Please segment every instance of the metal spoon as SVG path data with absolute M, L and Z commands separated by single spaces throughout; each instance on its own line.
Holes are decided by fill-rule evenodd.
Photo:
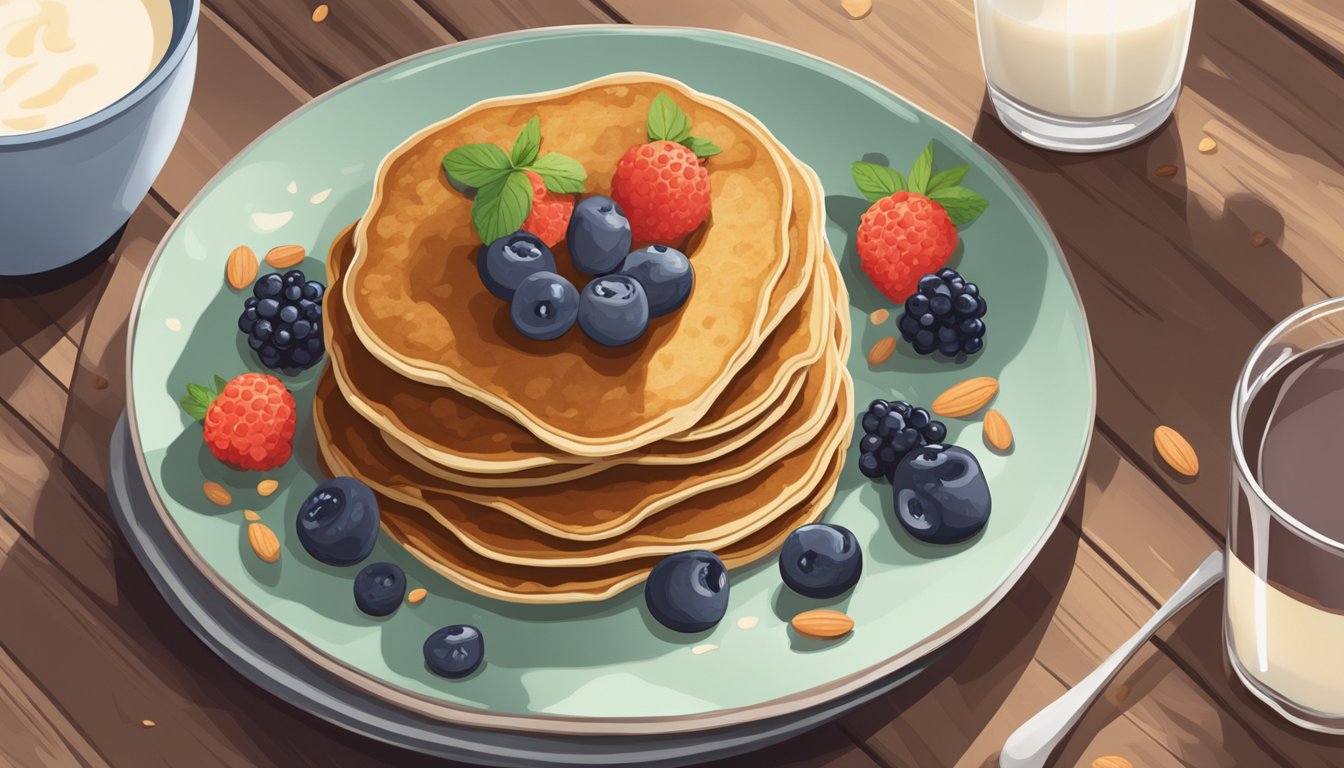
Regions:
M 1042 768 L 1058 743 L 1064 738 L 1100 693 L 1137 650 L 1144 645 L 1163 624 L 1200 594 L 1223 578 L 1223 551 L 1215 551 L 1208 556 L 1192 574 L 1139 630 L 1089 675 L 1018 728 L 1006 741 L 1001 751 L 999 761 L 1000 768 Z

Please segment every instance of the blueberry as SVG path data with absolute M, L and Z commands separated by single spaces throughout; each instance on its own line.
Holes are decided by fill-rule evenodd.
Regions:
M 296 522 L 298 539 L 308 553 L 323 563 L 341 566 L 355 564 L 367 558 L 376 542 L 379 531 L 379 511 L 376 499 L 371 489 L 361 481 L 348 477 L 337 477 L 320 485 L 309 495 L 300 508 Z
M 515 292 L 524 279 L 539 272 L 556 273 L 556 263 L 552 252 L 541 240 L 531 233 L 521 230 L 512 234 L 498 238 L 488 245 L 482 245 L 478 252 L 477 261 L 478 272 L 483 283 L 490 292 L 502 299 L 511 300 Z
M 838 596 L 856 584 L 862 571 L 862 552 L 852 532 L 842 526 L 823 524 L 809 524 L 801 527 L 790 533 L 781 550 L 779 567 L 784 583 L 795 592 L 808 597 L 825 599 Z
M 962 541 L 978 533 L 987 523 L 991 509 L 991 496 L 983 471 L 973 454 L 961 447 L 932 444 L 915 450 L 905 457 L 897 467 L 892 479 L 896 513 L 901 524 L 913 537 L 929 543 L 946 544 Z
M 597 343 L 614 347 L 631 343 L 640 337 L 647 326 L 649 315 L 649 303 L 644 289 L 639 281 L 627 275 L 616 274 L 595 278 L 586 285 L 579 299 L 578 322 L 583 331 Z
M 427 668 L 436 675 L 452 679 L 463 678 L 476 671 L 484 660 L 485 652 L 483 636 L 480 630 L 470 625 L 450 625 L 435 631 L 427 638 L 423 646 L 423 653 Z
M 538 340 L 550 340 L 560 337 L 573 326 L 579 313 L 580 299 L 578 292 L 568 280 L 552 272 L 539 272 L 528 276 L 518 285 L 511 302 L 511 318 L 516 329 L 526 337 Z
M 686 633 L 698 632 L 712 627 L 720 621 L 726 612 L 729 596 L 729 576 L 721 560 L 710 551 L 696 550 L 670 555 L 659 562 L 652 570 L 645 586 L 645 598 L 649 611 L 660 624 L 675 631 Z
M 621 273 L 633 277 L 641 283 L 648 297 L 650 317 L 659 317 L 678 310 L 688 298 L 694 288 L 694 270 L 686 256 L 678 250 L 664 245 L 652 245 L 629 254 L 621 268 Z
M 592 275 L 604 275 L 618 270 L 629 252 L 632 240 L 630 226 L 620 206 L 609 197 L 597 195 L 583 199 L 574 207 L 567 233 L 567 241 L 573 265 L 582 272 Z
M 396 610 L 405 596 L 407 581 L 403 569 L 393 563 L 379 562 L 364 567 L 355 577 L 353 588 L 356 605 L 362 612 L 374 616 L 388 616 Z

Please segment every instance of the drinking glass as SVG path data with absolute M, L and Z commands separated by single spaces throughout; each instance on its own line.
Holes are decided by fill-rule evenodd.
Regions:
M 980 47 L 989 96 L 1003 125 L 1022 139 L 1045 148 L 1075 152 L 1103 151 L 1135 142 L 1158 128 L 1171 113 L 1178 97 L 1196 0 L 975 0 Z
M 1224 636 L 1231 665 L 1249 691 L 1299 726 L 1328 733 L 1344 733 L 1344 590 L 1344 498 L 1339 493 L 1344 484 L 1344 437 L 1334 437 L 1331 428 L 1344 423 L 1344 302 L 1340 297 L 1304 309 L 1280 323 L 1255 347 L 1237 383 L 1231 411 L 1233 489 L 1227 540 Z M 1334 353 L 1334 365 L 1311 365 Z

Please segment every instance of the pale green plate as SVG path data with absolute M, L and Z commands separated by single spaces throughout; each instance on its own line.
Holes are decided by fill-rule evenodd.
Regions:
M 268 629 L 361 691 L 457 722 L 552 732 L 631 733 L 725 726 L 830 700 L 910 663 L 969 626 L 1015 582 L 1055 526 L 1079 476 L 1091 429 L 1095 399 L 1091 352 L 1084 316 L 1057 244 L 1038 211 L 1001 166 L 960 134 L 875 84 L 835 65 L 764 42 L 710 31 L 613 27 L 560 28 L 480 40 L 416 56 L 336 90 L 286 119 L 232 162 L 181 217 L 150 268 L 133 324 L 130 364 L 131 419 L 144 470 L 184 548 L 224 592 Z M 1003 386 L 995 404 L 1013 423 L 1017 446 L 1005 457 L 984 448 L 979 423 L 950 420 L 951 439 L 976 451 L 990 480 L 995 508 L 987 530 L 972 542 L 947 548 L 917 544 L 894 522 L 889 486 L 871 483 L 849 465 L 826 518 L 852 528 L 864 547 L 865 575 L 853 593 L 834 602 L 802 599 L 782 587 L 773 558 L 732 574 L 731 608 L 718 628 L 693 637 L 670 634 L 648 618 L 639 588 L 599 605 L 521 606 L 480 598 L 453 586 L 383 537 L 372 558 L 397 561 L 431 597 L 384 620 L 368 619 L 353 606 L 351 579 L 358 569 L 323 567 L 303 552 L 292 532 L 296 507 L 319 480 L 309 410 L 317 369 L 289 381 L 301 407 L 295 460 L 274 474 L 283 490 L 263 499 L 253 489 L 260 475 L 227 471 L 204 450 L 199 430 L 176 405 L 187 384 L 259 369 L 235 327 L 242 297 L 223 284 L 224 258 L 240 243 L 262 252 L 274 245 L 299 242 L 310 250 L 303 269 L 318 276 L 331 238 L 365 211 L 378 161 L 406 136 L 481 99 L 556 88 L 627 69 L 659 72 L 731 101 L 759 117 L 795 154 L 819 173 L 827 194 L 828 235 L 849 286 L 855 341 L 849 362 L 860 407 L 879 395 L 926 404 L 949 385 L 971 376 L 996 376 Z M 964 230 L 958 265 L 984 292 L 990 306 L 986 352 L 961 365 L 916 357 L 904 348 L 876 371 L 866 364 L 866 351 L 895 326 L 873 327 L 866 315 L 885 303 L 858 270 L 850 237 L 865 206 L 850 181 L 850 161 L 877 154 L 904 168 L 932 138 L 939 167 L 971 163 L 966 182 L 992 201 L 986 214 Z M 442 624 L 477 624 L 487 640 L 488 663 L 468 680 L 450 682 L 426 672 L 420 649 L 424 637 Z M 857 629 L 841 642 L 799 641 L 785 627 L 796 611 L 826 605 L 852 615 Z M 274 566 L 257 560 L 244 537 L 241 508 L 255 508 L 280 536 L 283 555 Z M 207 503 L 200 488 L 207 478 L 233 489 L 233 509 Z

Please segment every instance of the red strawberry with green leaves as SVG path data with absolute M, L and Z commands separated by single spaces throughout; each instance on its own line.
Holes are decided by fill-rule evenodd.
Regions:
M 214 376 L 214 388 L 195 384 L 187 384 L 188 394 L 179 402 L 191 418 L 202 423 L 204 441 L 215 458 L 238 469 L 265 471 L 277 468 L 289 460 L 296 426 L 296 404 L 292 395 L 281 381 L 273 376 L 256 373 L 245 373 L 227 382 L 220 376 Z
M 509 153 L 494 144 L 468 144 L 453 150 L 443 158 L 443 167 L 450 178 L 465 186 L 476 189 L 472 211 L 473 224 L 484 245 L 522 229 L 534 234 L 548 246 L 553 246 L 564 237 L 575 202 L 575 195 L 584 191 L 586 172 L 577 160 L 556 152 L 540 154 L 541 134 L 539 117 L 534 116 L 522 129 Z
M 958 241 L 957 227 L 970 223 L 988 208 L 988 201 L 978 193 L 960 184 L 970 168 L 966 165 L 933 174 L 933 146 L 931 142 L 916 160 L 907 177 L 890 167 L 864 162 L 853 162 L 851 171 L 857 187 L 873 205 L 862 215 L 856 239 L 861 266 L 875 286 L 890 300 L 899 304 L 914 293 L 922 276 L 935 272 L 945 264 L 954 252 Z
M 620 159 L 612 182 L 612 197 L 621 208 L 629 221 L 634 242 L 673 244 L 697 228 L 705 221 L 711 210 L 711 191 L 708 172 L 701 160 L 723 151 L 711 141 L 690 135 L 691 120 L 666 93 L 659 92 L 652 101 L 647 118 L 648 142 L 631 147 Z

